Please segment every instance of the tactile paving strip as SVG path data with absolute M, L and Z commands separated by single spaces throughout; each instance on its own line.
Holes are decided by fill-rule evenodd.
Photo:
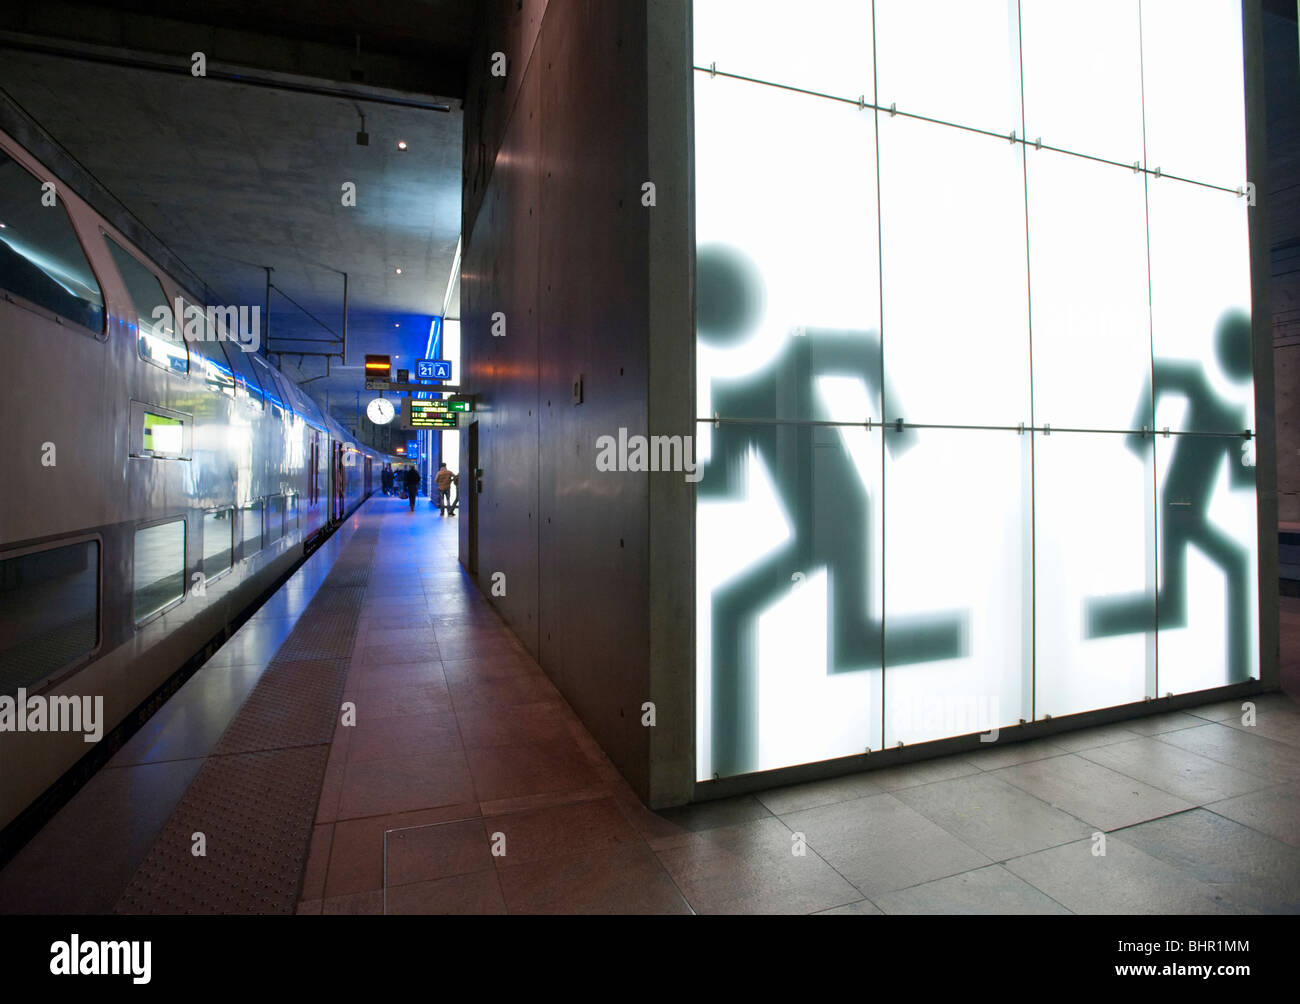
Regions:
M 181 914 L 294 914 L 330 748 L 378 534 L 376 529 L 356 532 L 253 691 L 215 747 L 132 878 L 114 909 L 118 913 Z M 196 834 L 202 833 L 205 855 L 195 856 Z
M 363 587 L 368 584 L 369 576 L 369 565 L 364 568 L 341 568 L 334 570 L 326 580 L 326 584 L 337 587 Z
M 247 752 L 330 743 L 336 726 L 349 664 L 348 659 L 288 662 L 278 662 L 278 656 L 265 673 L 237 716 L 220 739 L 212 755 L 221 756 Z
M 351 655 L 357 629 L 357 614 L 345 611 L 338 611 L 328 614 L 305 614 L 275 655 L 275 662 L 294 662 L 325 659 L 348 659 Z
M 116 914 L 293 914 L 329 749 L 324 745 L 209 758 L 167 822 L 115 907 Z M 196 856 L 197 834 L 202 834 L 204 855 Z
M 310 604 L 310 609 L 313 614 L 325 614 L 357 610 L 363 602 L 366 591 L 364 587 L 342 587 L 322 585 L 317 591 Z

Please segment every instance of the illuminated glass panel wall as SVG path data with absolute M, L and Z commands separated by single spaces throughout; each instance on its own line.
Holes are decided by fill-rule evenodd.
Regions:
M 1085 5 L 1046 0 L 694 0 L 698 451 L 704 466 L 697 497 L 697 777 L 706 779 L 823 760 L 1210 688 L 1257 677 L 1256 539 L 1247 221 L 1241 10 L 1238 0 L 1095 0 Z

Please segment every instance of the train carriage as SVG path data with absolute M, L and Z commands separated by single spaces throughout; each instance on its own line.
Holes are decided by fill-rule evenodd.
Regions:
M 228 321 L 152 261 L 9 136 L 0 131 L 0 394 L 11 459 L 0 494 L 0 829 L 12 823 L 91 750 L 85 731 L 35 731 L 21 714 L 6 721 L 4 709 L 19 709 L 19 698 L 102 698 L 101 733 L 106 736 L 282 577 L 372 492 L 372 461 L 380 455 L 351 443 L 343 429 L 254 349 L 257 331 L 232 332 Z

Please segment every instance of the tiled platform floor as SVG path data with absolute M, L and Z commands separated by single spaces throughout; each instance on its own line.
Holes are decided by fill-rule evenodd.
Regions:
M 303 913 L 549 913 L 1212 912 L 1300 911 L 1300 708 L 1281 694 L 1259 699 L 1257 727 L 1240 725 L 1240 704 L 1217 705 L 1054 738 L 656 814 L 643 808 L 541 671 L 489 609 L 457 565 L 455 522 L 408 515 L 396 502 L 377 500 L 365 512 L 384 521 L 375 564 L 391 570 L 372 579 L 345 697 L 357 702 L 358 725 L 337 729 L 299 910 Z M 1094 856 L 1095 833 L 1105 833 L 1105 856 Z
M 1257 725 L 1243 726 L 1239 701 L 656 814 L 644 809 L 549 682 L 472 586 L 456 561 L 456 521 L 382 497 L 371 500 L 349 526 L 379 526 L 380 533 L 344 694 L 356 707 L 356 725 L 335 730 L 299 903 L 298 913 L 1161 913 L 1300 912 L 1300 707 L 1282 694 L 1259 698 Z M 0 876 L 0 909 L 82 912 L 108 910 L 166 818 L 328 571 L 328 557 L 310 563 L 119 755 Z M 1300 602 L 1283 599 L 1284 664 L 1300 664 Z M 55 866 L 64 886 L 42 888 L 34 907 L 32 877 Z M 329 543 L 335 555 L 348 544 L 345 532 Z

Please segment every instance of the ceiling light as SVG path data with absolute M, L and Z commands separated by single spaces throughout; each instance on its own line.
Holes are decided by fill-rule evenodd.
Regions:
M 395 273 L 398 275 L 402 275 L 402 270 L 400 267 L 395 269 Z
M 404 140 L 399 140 L 397 144 L 397 148 L 402 151 L 408 150 L 408 143 Z

